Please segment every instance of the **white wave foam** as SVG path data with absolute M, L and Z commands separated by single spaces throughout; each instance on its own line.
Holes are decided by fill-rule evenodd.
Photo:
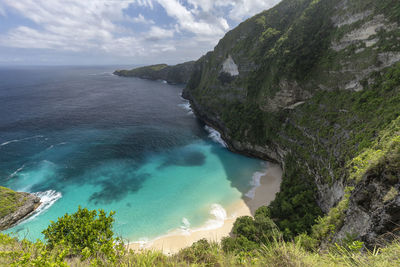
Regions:
M 205 129 L 209 134 L 208 136 L 215 142 L 220 144 L 225 147 L 227 147 L 227 145 L 223 139 L 222 139 L 221 135 L 218 131 L 213 128 L 206 125 L 205 128 Z
M 182 225 L 181 228 L 183 229 L 189 229 L 190 227 L 190 223 L 188 219 L 184 217 L 182 220 L 183 227 Z
M 209 214 L 210 214 L 212 218 L 208 219 L 202 227 L 191 229 L 190 226 L 190 221 L 185 218 L 182 219 L 182 223 L 186 226 L 180 228 L 184 230 L 183 233 L 185 234 L 189 234 L 193 232 L 212 230 L 217 229 L 223 226 L 225 221 L 227 218 L 227 213 L 225 209 L 219 204 L 217 204 L 213 203 L 211 207 Z
M 23 164 L 23 165 L 10 175 L 9 174 L 9 179 L 10 179 L 16 176 L 19 172 L 23 170 L 25 166 L 25 164 Z
M 261 184 L 261 178 L 267 173 L 265 172 L 255 172 L 253 175 L 251 182 L 250 180 L 250 185 L 253 187 L 244 195 L 247 197 L 254 199 L 256 191 L 256 190 Z
M 61 198 L 62 198 L 62 194 L 61 193 L 54 190 L 46 190 L 48 191 L 32 193 L 36 196 L 40 198 L 41 205 L 36 209 L 33 215 L 29 217 L 28 221 L 33 219 L 44 212 L 48 210 L 55 202 Z
M 135 244 L 139 244 L 140 248 L 149 248 L 154 241 L 171 236 L 182 235 L 189 235 L 194 232 L 203 231 L 207 231 L 217 229 L 223 226 L 227 217 L 227 213 L 225 209 L 219 204 L 212 204 L 209 214 L 214 217 L 206 221 L 204 225 L 198 228 L 190 229 L 190 223 L 188 219 L 184 217 L 182 219 L 182 226 L 178 229 L 173 230 L 166 234 L 155 238 L 149 241 L 147 238 L 142 238 L 137 241 L 129 242 Z
M 11 143 L 19 142 L 32 139 L 39 138 L 43 138 L 43 136 L 41 135 L 36 135 L 38 136 L 29 137 L 21 139 L 17 139 L 4 142 L 5 143 L 0 144 L 0 147 L 5 146 Z
M 47 148 L 46 149 L 45 151 L 53 149 L 55 146 L 59 146 L 67 144 L 66 142 L 62 142 L 57 144 L 51 145 Z
M 141 238 L 137 241 L 129 242 L 129 244 L 138 244 L 140 249 L 143 249 L 148 247 L 148 245 L 153 241 L 148 241 L 150 240 L 146 237 L 142 238 Z
M 3 146 L 8 145 L 8 144 L 21 141 L 21 140 L 16 139 L 14 140 L 7 141 L 1 144 L 0 143 L 0 147 Z
M 178 106 L 179 106 L 185 110 L 189 112 L 186 114 L 190 115 L 194 114 L 189 101 L 186 101 L 186 102 L 182 104 L 178 104 Z
M 217 204 L 212 204 L 211 211 L 210 209 L 210 214 L 214 216 L 214 218 L 207 221 L 206 222 L 204 226 L 198 229 L 193 230 L 195 231 L 206 230 L 211 230 L 219 228 L 223 226 L 225 221 L 227 218 L 227 213 L 226 211 L 221 205 Z
M 47 149 L 46 147 L 46 151 L 49 150 L 50 150 L 55 147 L 53 146 L 55 145 L 50 145 Z
M 37 217 L 39 215 L 48 210 L 56 201 L 62 197 L 62 194 L 59 192 L 54 191 L 56 190 L 46 190 L 48 191 L 32 193 L 36 196 L 40 198 L 40 202 L 41 202 L 40 206 L 33 212 L 33 214 L 26 219 L 23 219 L 17 222 L 16 225 L 21 224 L 25 224 L 25 223 L 30 221 Z

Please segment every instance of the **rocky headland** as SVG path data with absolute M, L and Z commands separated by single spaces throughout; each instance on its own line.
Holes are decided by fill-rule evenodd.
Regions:
M 194 61 L 184 63 L 171 66 L 166 64 L 160 64 L 142 67 L 137 68 L 130 70 L 117 70 L 113 73 L 116 75 L 126 77 L 135 77 L 152 80 L 163 80 L 171 84 L 186 84 L 189 80 L 193 70 Z
M 40 198 L 32 194 L 27 193 L 23 192 L 16 192 L 10 189 L 4 187 L 0 187 L 0 201 L 1 205 L 0 210 L 0 231 L 5 230 L 13 226 L 20 221 L 30 216 L 40 205 Z

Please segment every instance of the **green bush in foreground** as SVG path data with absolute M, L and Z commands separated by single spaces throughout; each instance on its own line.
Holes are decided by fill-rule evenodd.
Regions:
M 113 238 L 114 234 L 112 228 L 114 220 L 113 216 L 116 212 L 110 212 L 109 216 L 102 210 L 97 211 L 79 207 L 77 212 L 71 215 L 66 214 L 55 222 L 51 221 L 50 226 L 42 232 L 46 241 L 47 245 L 50 250 L 60 245 L 67 248 L 70 256 L 79 256 L 83 259 L 95 259 L 100 255 L 108 261 L 115 262 L 120 256 L 123 246 L 119 238 Z

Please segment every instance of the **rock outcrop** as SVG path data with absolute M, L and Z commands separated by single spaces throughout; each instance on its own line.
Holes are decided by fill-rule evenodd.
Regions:
M 28 217 L 40 206 L 40 198 L 32 194 L 27 193 L 23 192 L 15 192 L 9 189 L 1 187 L 2 204 L 6 206 L 10 206 L 12 207 L 6 210 L 0 219 L 0 231 L 7 229 L 15 225 L 15 224 Z M 6 203 L 8 196 L 13 203 Z M 3 192 L 7 192 L 4 195 Z M 4 209 L 6 207 L 1 207 Z

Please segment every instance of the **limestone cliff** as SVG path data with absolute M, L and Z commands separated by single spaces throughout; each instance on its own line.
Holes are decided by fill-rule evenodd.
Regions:
M 227 34 L 214 49 L 196 62 L 192 76 L 182 94 L 189 100 L 200 118 L 220 131 L 232 150 L 258 157 L 278 161 L 285 167 L 285 180 L 300 179 L 305 183 L 314 183 L 315 200 L 324 213 L 331 219 L 329 211 L 342 202 L 332 230 L 324 234 L 324 239 L 337 240 L 351 234 L 372 245 L 382 235 L 395 230 L 400 224 L 400 167 L 398 163 L 400 151 L 400 63 L 400 2 L 393 0 L 283 0 L 280 4 L 249 19 Z M 282 194 L 296 209 L 276 212 L 276 217 L 289 216 L 284 214 L 300 212 L 301 207 L 291 195 L 289 184 Z M 279 226 L 297 234 L 304 230 L 285 222 Z M 299 215 L 300 219 L 308 220 L 305 215 Z

